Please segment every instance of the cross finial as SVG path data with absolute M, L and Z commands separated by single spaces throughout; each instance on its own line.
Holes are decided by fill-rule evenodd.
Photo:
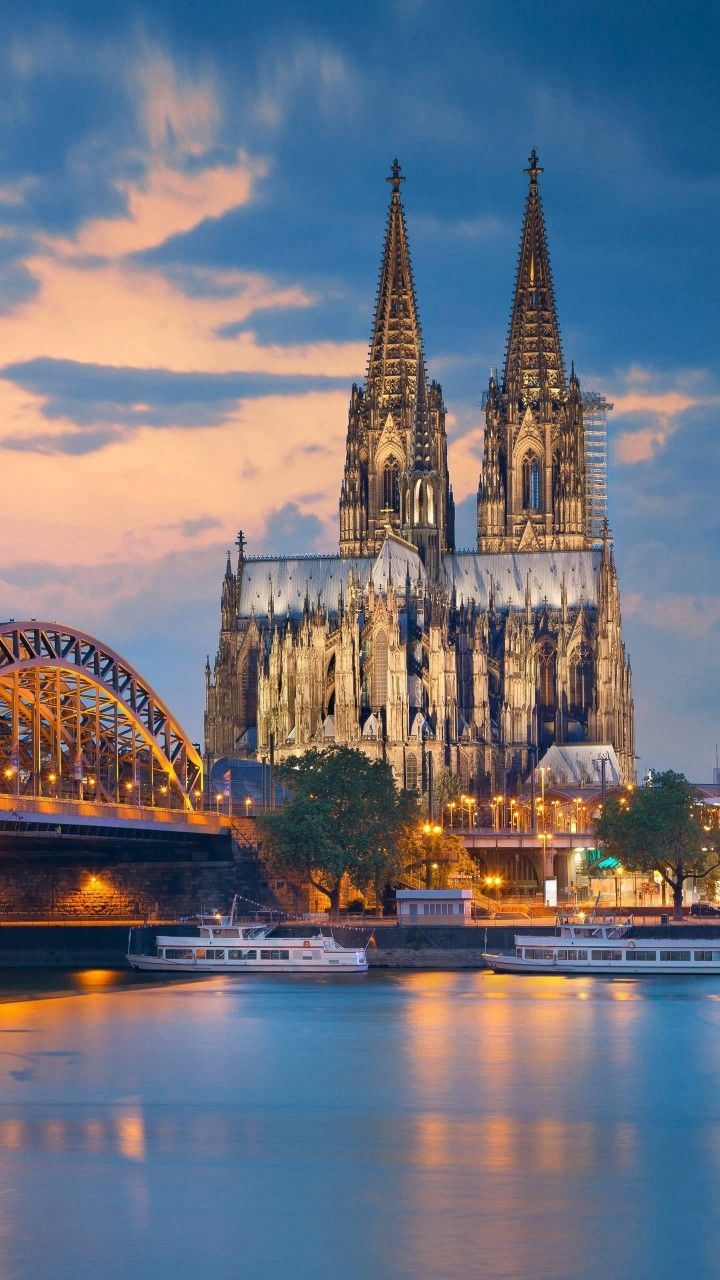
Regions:
M 237 546 L 240 560 L 244 558 L 244 549 L 246 544 L 246 540 L 242 530 L 240 530 L 235 541 L 235 545 Z
M 543 172 L 543 168 L 539 164 L 539 159 L 535 147 L 533 147 L 528 160 L 529 167 L 524 170 L 530 177 L 531 184 L 537 184 L 538 175 Z
M 395 158 L 391 167 L 391 175 L 385 180 L 392 184 L 392 193 L 399 193 L 400 189 L 400 184 L 406 179 L 401 173 L 399 161 Z

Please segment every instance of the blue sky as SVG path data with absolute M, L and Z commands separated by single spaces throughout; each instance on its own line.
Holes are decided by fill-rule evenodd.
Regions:
M 199 739 L 204 655 L 215 648 L 225 550 L 242 526 L 252 551 L 334 550 L 349 386 L 363 375 L 388 194 L 385 176 L 396 153 L 406 174 L 405 201 L 429 371 L 444 384 L 461 543 L 471 544 L 481 436 L 480 399 L 491 363 L 502 363 L 530 148 L 537 147 L 563 340 L 583 382 L 612 398 L 611 516 L 623 589 L 625 634 L 633 665 L 640 765 L 677 766 L 696 779 L 709 776 L 720 731 L 718 513 L 720 383 L 716 316 L 718 172 L 718 13 L 706 4 L 428 4 L 418 0 L 355 5 L 229 3 L 5 4 L 0 13 L 0 445 L 4 478 L 5 550 L 0 577 L 1 613 L 58 617 L 94 631 L 134 660 Z

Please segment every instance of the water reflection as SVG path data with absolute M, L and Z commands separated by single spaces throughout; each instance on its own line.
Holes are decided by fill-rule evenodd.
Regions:
M 715 1083 L 720 1061 L 717 986 L 616 984 L 584 980 L 494 978 L 487 974 L 371 974 L 361 983 L 234 982 L 224 979 L 130 991 L 88 986 L 91 995 L 11 1005 L 0 1043 L 0 1186 L 4 1197 L 3 1280 L 45 1280 L 60 1274 L 77 1280 L 190 1279 L 201 1263 L 221 1275 L 234 1271 L 336 1280 L 339 1275 L 384 1280 L 422 1280 L 482 1276 L 505 1280 L 672 1280 L 713 1278 L 708 1207 L 720 1190 L 720 1100 Z

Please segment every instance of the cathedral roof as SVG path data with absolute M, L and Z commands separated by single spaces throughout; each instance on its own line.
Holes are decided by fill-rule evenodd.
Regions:
M 474 601 L 481 607 L 487 607 L 492 592 L 495 608 L 520 607 L 524 606 L 529 575 L 530 598 L 532 607 L 539 607 L 546 602 L 551 607 L 560 607 L 563 580 L 565 585 L 567 603 L 569 607 L 596 603 L 602 552 L 598 549 L 548 552 L 489 553 L 461 552 L 443 557 L 445 581 L 450 592 L 454 589 L 458 601 Z
M 417 551 L 402 539 L 389 535 L 377 557 L 342 558 L 338 556 L 245 558 L 243 565 L 239 607 L 240 617 L 267 617 L 272 610 L 276 618 L 300 616 L 307 598 L 312 606 L 319 603 L 328 611 L 337 612 L 342 596 L 347 602 L 353 581 L 361 590 L 367 587 L 372 573 L 374 588 L 385 591 L 389 581 L 403 594 L 408 568 L 412 584 L 427 581 Z M 442 557 L 446 590 L 455 592 L 458 602 L 473 602 L 486 609 L 492 596 L 495 608 L 524 607 L 529 576 L 531 607 L 560 607 L 563 579 L 568 607 L 597 603 L 601 550 L 505 554 L 459 553 Z
M 505 364 L 504 381 L 506 391 L 513 382 L 526 400 L 538 399 L 544 379 L 552 390 L 563 390 L 565 383 L 563 357 L 538 177 L 542 170 L 534 148 L 526 172 L 529 176 L 529 187 L 525 210 Z
M 548 748 L 535 769 L 536 781 L 540 782 L 540 768 L 550 770 L 549 777 L 550 785 L 565 786 L 569 785 L 582 786 L 602 785 L 602 771 L 601 760 L 605 758 L 605 785 L 617 785 L 621 779 L 621 770 L 614 747 L 610 744 L 594 744 L 580 743 L 563 745 L 554 744 Z
M 425 585 L 427 580 L 426 572 L 416 547 L 411 543 L 389 531 L 385 538 L 383 545 L 372 566 L 372 580 L 375 588 L 384 590 L 391 584 L 400 589 L 404 588 L 408 572 L 413 585 L 419 580 Z

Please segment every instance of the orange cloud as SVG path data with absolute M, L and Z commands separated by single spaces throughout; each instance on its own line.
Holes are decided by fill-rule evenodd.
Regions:
M 203 78 L 182 76 L 168 55 L 151 48 L 130 73 L 131 89 L 139 92 L 142 118 L 151 150 L 178 149 L 189 155 L 201 155 L 214 143 L 221 120 L 221 114 L 214 79 L 207 71 Z
M 252 198 L 256 181 L 267 173 L 266 163 L 239 151 L 233 164 L 217 166 L 190 173 L 175 169 L 160 161 L 153 164 L 143 179 L 132 182 L 120 181 L 116 184 L 127 202 L 127 214 L 114 218 L 104 218 L 87 222 L 73 240 L 57 239 L 47 242 L 50 249 L 61 253 L 118 257 L 156 247 L 171 237 L 188 232 L 208 218 L 218 218 L 233 209 L 247 204 Z
M 483 428 L 481 424 L 472 427 L 461 436 L 454 438 L 452 434 L 455 426 L 455 419 L 453 415 L 448 414 L 447 423 L 450 440 L 448 448 L 448 464 L 456 502 L 462 501 L 466 497 L 477 491 L 483 448 Z
M 240 523 L 251 541 L 260 539 L 268 513 L 290 501 L 319 517 L 327 526 L 329 548 L 336 542 L 337 505 L 343 457 L 347 400 L 345 391 L 288 396 L 270 396 L 242 403 L 235 414 L 221 425 L 198 430 L 143 428 L 108 445 L 103 451 L 76 456 L 31 454 L 7 450 L 3 452 L 3 513 L 5 561 L 56 560 L 58 564 L 130 563 L 141 574 L 141 566 L 177 548 L 180 535 L 172 526 L 211 513 L 220 523 L 220 534 L 231 542 Z M 24 433 L 73 430 L 73 423 L 39 420 L 37 399 L 6 383 L 0 383 L 0 417 L 11 415 Z M 217 542 L 218 527 L 199 533 L 193 545 Z
M 664 446 L 667 439 L 672 433 L 672 426 L 667 422 L 664 426 L 640 429 L 634 432 L 624 432 L 617 437 L 614 454 L 616 461 L 621 464 L 628 465 L 648 460 L 653 457 L 660 448 Z
M 663 593 L 649 597 L 639 593 L 629 593 L 624 596 L 623 611 L 626 616 L 638 616 L 646 623 L 658 629 L 677 633 L 685 637 L 703 637 L 720 625 L 720 596 L 685 593 Z
M 624 376 L 624 383 L 631 389 L 619 394 L 611 394 L 615 414 L 624 416 L 641 415 L 655 420 L 649 424 L 645 423 L 634 430 L 621 430 L 615 441 L 614 452 L 615 460 L 622 465 L 630 465 L 649 460 L 657 454 L 679 427 L 682 414 L 696 406 L 718 403 L 718 398 L 688 388 L 701 385 L 703 378 L 702 370 L 679 372 L 676 379 L 680 385 L 670 389 L 654 389 L 652 383 L 658 380 L 658 375 L 640 366 L 630 366 Z
M 31 258 L 26 264 L 39 283 L 37 295 L 16 312 L 0 316 L 0 346 L 4 362 L 15 363 L 42 356 L 117 367 L 160 368 L 178 372 L 264 372 L 280 374 L 356 376 L 366 363 L 365 344 L 323 342 L 285 347 L 278 345 L 263 347 L 249 331 L 236 338 L 220 338 L 217 331 L 224 326 L 246 322 L 254 312 L 270 308 L 311 306 L 312 298 L 299 286 L 278 287 L 262 275 L 238 272 L 217 273 L 217 282 L 233 290 L 231 297 L 189 297 L 165 277 L 121 262 L 86 268 L 70 260 L 48 256 Z

